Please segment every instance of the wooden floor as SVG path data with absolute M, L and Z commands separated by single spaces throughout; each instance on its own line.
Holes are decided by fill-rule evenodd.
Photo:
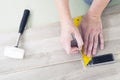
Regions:
M 80 60 L 81 60 L 80 56 L 79 54 L 71 55 L 67 55 L 64 51 L 61 45 L 59 40 L 60 30 L 60 25 L 59 23 L 55 23 L 50 25 L 38 27 L 39 28 L 32 28 L 28 29 L 25 33 L 24 38 L 22 41 L 22 48 L 24 48 L 26 52 L 25 53 L 25 58 L 22 60 L 20 60 L 10 59 L 3 56 L 4 47 L 9 45 L 13 45 L 14 46 L 16 39 L 17 35 L 16 32 L 10 33 L 6 33 L 0 34 L 0 80 L 119 80 L 120 78 L 120 67 L 119 69 L 120 64 L 119 60 L 116 63 L 112 64 L 98 66 L 83 68 L 83 67 Z M 107 8 L 104 13 L 102 18 L 103 24 L 103 29 L 105 40 L 105 49 L 101 51 L 98 51 L 98 55 L 105 54 L 109 53 L 120 54 L 120 10 L 120 5 L 114 5 L 112 6 Z M 119 59 L 120 59 L 120 57 L 118 54 L 117 59 Z

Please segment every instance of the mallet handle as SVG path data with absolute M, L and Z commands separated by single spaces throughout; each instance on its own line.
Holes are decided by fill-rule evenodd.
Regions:
M 25 9 L 23 15 L 20 25 L 19 29 L 19 33 L 23 34 L 27 21 L 30 13 L 31 12 L 27 9 Z

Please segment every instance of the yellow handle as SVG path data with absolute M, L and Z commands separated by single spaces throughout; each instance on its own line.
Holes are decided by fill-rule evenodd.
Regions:
M 81 53 L 82 51 L 82 57 L 84 66 L 88 66 L 87 65 L 92 58 L 93 57 L 89 57 L 85 55 L 83 48 L 82 49 Z M 82 19 L 82 16 L 78 16 L 78 17 L 73 18 L 74 25 L 77 27 L 78 27 Z

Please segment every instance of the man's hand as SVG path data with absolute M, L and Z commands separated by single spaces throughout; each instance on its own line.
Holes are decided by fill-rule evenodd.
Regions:
M 83 43 L 82 38 L 81 40 L 81 36 L 78 29 L 74 26 L 71 16 L 69 6 L 69 0 L 55 0 L 58 8 L 59 15 L 60 15 L 61 29 L 61 41 L 63 46 L 65 50 L 68 54 L 71 53 L 78 53 L 79 50 L 81 50 Z M 72 34 L 74 34 L 74 36 L 77 41 L 77 43 L 78 47 L 73 47 L 71 46 L 72 38 Z
M 87 14 L 88 15 L 85 15 L 82 21 L 81 26 L 81 31 L 83 34 L 85 44 L 84 45 L 85 51 L 89 57 L 91 54 L 95 54 L 97 49 L 98 41 L 100 38 L 100 45 L 102 50 L 104 47 L 104 42 L 102 32 L 102 26 L 101 19 L 100 17 L 103 11 L 109 2 L 111 0 L 93 0 L 93 2 L 88 11 L 89 12 L 93 15 L 94 15 L 93 17 Z M 75 53 L 80 49 L 82 48 L 83 43 L 79 32 L 77 28 L 72 24 L 71 25 L 72 21 L 72 20 L 69 7 L 69 0 L 55 0 L 56 2 L 56 3 L 60 17 L 61 27 L 62 25 L 61 30 L 61 41 L 67 53 Z M 72 39 L 71 34 L 75 34 L 75 37 L 77 41 L 78 45 L 79 48 L 75 47 L 72 48 L 71 45 L 71 41 Z M 100 16 L 98 17 L 95 16 Z M 68 24 L 65 23 L 70 23 Z
M 83 39 L 84 43 L 84 52 L 89 56 L 96 54 L 97 46 L 98 48 L 98 44 L 100 41 L 100 48 L 103 49 L 104 47 L 104 41 L 102 31 L 102 27 L 101 16 L 103 11 L 109 2 L 111 0 L 93 0 L 93 1 L 86 15 L 84 16 L 79 28 L 81 28 L 80 31 L 81 29 L 81 34 L 82 34 L 84 41 Z
M 62 24 L 61 27 L 62 25 L 61 30 L 61 42 L 63 46 L 63 47 L 68 54 L 73 53 L 78 53 L 78 51 L 82 49 L 83 42 L 81 38 L 80 32 L 79 32 L 78 28 L 77 28 L 72 24 Z M 72 38 L 72 34 L 74 34 L 74 36 L 77 42 L 78 47 L 73 47 L 71 46 L 71 42 L 73 39 Z
M 102 25 L 101 18 L 96 16 L 93 16 L 88 13 L 83 17 L 83 18 L 81 23 L 79 27 L 80 30 L 83 38 L 84 46 L 84 52 L 85 52 L 87 56 L 95 55 L 96 53 L 96 51 L 98 47 L 99 41 L 100 43 L 100 49 L 103 49 L 104 47 L 104 41 L 102 31 Z

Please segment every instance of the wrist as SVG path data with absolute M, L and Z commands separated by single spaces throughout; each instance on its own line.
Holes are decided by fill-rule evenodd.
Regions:
M 101 14 L 96 14 L 92 12 L 90 12 L 88 11 L 86 15 L 89 19 L 96 20 L 100 20 L 101 18 Z
M 88 11 L 87 14 L 89 17 L 98 19 L 101 18 L 101 13 L 96 13 L 92 11 Z
M 70 25 L 74 25 L 73 22 L 72 18 L 71 20 L 62 20 L 61 23 L 61 27 L 64 27 Z

